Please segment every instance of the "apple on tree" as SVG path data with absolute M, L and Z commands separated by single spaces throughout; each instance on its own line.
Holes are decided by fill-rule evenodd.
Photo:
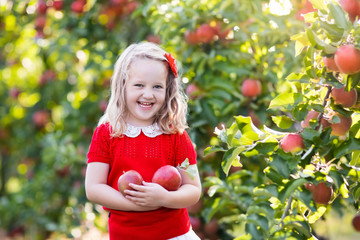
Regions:
M 356 73 L 360 71 L 360 52 L 354 45 L 350 44 L 346 45 L 344 45 L 339 47 L 336 51 L 334 57 L 335 62 L 341 73 L 348 74 L 352 74 Z
M 360 12 L 360 8 L 359 1 L 357 0 L 339 0 L 339 3 L 345 12 L 347 12 L 350 20 L 351 21 L 353 22 L 356 18 L 358 16 L 359 18 Z
M 182 180 L 181 176 L 178 170 L 174 166 L 168 165 L 167 165 L 160 167 L 154 174 L 152 180 L 153 183 L 156 183 L 160 185 L 169 191 L 174 191 L 178 189 L 180 187 Z
M 193 45 L 197 44 L 198 42 L 198 40 L 197 33 L 194 31 L 187 30 L 185 33 L 184 38 L 185 36 L 185 40 L 188 44 Z
M 254 97 L 258 96 L 261 92 L 261 84 L 259 80 L 255 79 L 247 79 L 242 82 L 241 90 L 242 94 L 246 97 Z
M 214 29 L 208 24 L 206 23 L 201 25 L 197 28 L 196 33 L 198 41 L 204 43 L 208 43 L 213 40 L 214 36 L 215 36 L 215 32 Z
M 304 17 L 302 16 L 305 14 L 316 11 L 313 7 L 311 3 L 307 0 L 306 1 L 302 9 L 301 8 L 297 14 L 297 19 L 304 21 L 305 21 Z
M 327 67 L 327 70 L 330 71 L 339 72 L 339 68 L 337 66 L 333 57 L 323 57 L 323 62 L 325 67 Z
M 333 190 L 331 186 L 327 186 L 325 182 L 321 182 L 316 185 L 313 185 L 312 190 L 311 189 L 314 202 L 318 204 L 325 204 L 325 205 L 329 203 L 333 195 Z
M 306 128 L 311 127 L 310 125 L 310 121 L 314 119 L 314 120 L 318 120 L 317 119 L 319 115 L 321 113 L 313 110 L 310 110 L 307 115 L 305 119 L 301 123 L 301 127 Z M 329 121 L 323 116 L 320 121 L 320 125 L 324 128 L 329 127 L 330 125 Z
M 37 6 L 37 12 L 40 14 L 46 14 L 47 8 L 46 2 L 43 0 L 39 0 Z
M 190 223 L 192 228 L 195 232 L 199 231 L 202 227 L 202 223 L 199 217 L 192 216 L 188 217 L 190 218 Z
M 352 224 L 355 230 L 359 232 L 360 232 L 360 212 L 356 213 L 358 214 L 355 214 L 352 220 Z
M 340 105 L 341 105 L 344 107 L 349 108 L 356 104 L 357 100 L 357 91 L 354 89 L 349 90 L 351 91 L 346 91 L 344 86 L 340 88 L 333 88 L 331 91 L 331 96 L 333 99 L 335 104 Z
M 59 11 L 63 9 L 63 0 L 54 0 L 53 5 L 53 6 L 55 9 L 55 10 Z
M 46 110 L 39 110 L 35 112 L 34 112 L 32 116 L 32 120 L 36 127 L 41 128 L 45 127 L 46 124 L 50 122 L 50 113 Z
M 85 4 L 86 4 L 86 1 L 81 0 L 77 0 L 73 2 L 72 1 L 71 7 L 71 11 L 75 13 L 83 13 Z
M 131 183 L 138 184 L 136 185 L 141 185 L 143 181 L 141 174 L 134 170 L 130 170 L 128 171 L 127 171 L 120 176 L 118 180 L 118 188 L 120 192 L 124 195 L 125 195 L 124 191 L 127 190 L 132 190 L 132 188 L 128 185 Z
M 287 134 L 281 141 L 280 146 L 285 152 L 289 152 L 294 154 L 304 149 L 305 147 L 303 141 L 303 139 L 300 134 L 294 133 L 289 133 L 291 134 Z
M 331 123 L 332 132 L 331 133 L 335 136 L 343 136 L 350 130 L 352 123 L 352 119 L 353 118 L 344 116 L 338 113 L 336 113 L 332 116 L 332 120 L 336 115 L 340 120 L 340 122 L 338 123 Z
M 186 88 L 186 90 L 185 90 L 187 95 L 191 100 L 195 100 L 199 95 L 201 91 L 199 87 L 194 83 L 190 83 Z

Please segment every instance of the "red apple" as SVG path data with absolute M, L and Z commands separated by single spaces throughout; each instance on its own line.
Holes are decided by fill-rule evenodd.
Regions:
M 334 114 L 333 117 L 338 116 L 340 120 L 340 122 L 338 123 L 332 123 L 331 125 L 332 131 L 331 133 L 335 136 L 342 136 L 346 134 L 349 130 L 351 127 L 352 123 L 352 119 L 351 117 L 347 117 L 342 115 L 338 113 Z
M 312 127 L 310 125 L 310 120 L 315 119 L 319 116 L 320 113 L 316 111 L 312 110 L 310 110 L 304 121 L 301 122 L 301 126 L 304 128 L 308 127 Z M 323 116 L 320 122 L 322 127 L 325 128 L 330 126 L 330 124 L 328 120 Z
M 335 104 L 339 104 L 343 106 L 344 107 L 349 108 L 356 104 L 357 98 L 357 91 L 354 89 L 349 90 L 351 91 L 346 91 L 344 86 L 341 88 L 333 88 L 331 91 L 331 96 L 333 99 Z
M 196 232 L 200 230 L 202 226 L 201 219 L 200 221 L 199 217 L 192 216 L 188 217 L 190 218 L 190 222 L 192 229 Z
M 43 128 L 50 120 L 50 115 L 48 111 L 44 110 L 38 110 L 40 111 L 36 111 L 32 116 L 32 120 L 36 127 L 41 128 Z
M 128 185 L 131 183 L 138 184 L 136 185 L 141 185 L 143 181 L 141 174 L 134 170 L 130 170 L 128 171 L 127 171 L 120 176 L 118 180 L 118 188 L 120 192 L 124 195 L 125 195 L 124 191 L 127 190 L 131 190 L 132 188 Z
M 194 83 L 190 83 L 186 88 L 186 90 L 185 91 L 188 97 L 193 100 L 197 98 L 200 92 L 200 91 L 199 87 L 195 84 Z
M 287 134 L 281 141 L 280 146 L 285 152 L 296 153 L 304 149 L 305 147 L 301 135 L 294 133 L 290 133 L 292 134 Z
M 323 57 L 324 66 L 326 66 L 328 71 L 332 71 L 339 72 L 339 69 L 336 64 L 334 58 L 328 57 Z
M 105 100 L 101 100 L 99 104 L 99 108 L 102 112 L 106 112 L 105 111 L 107 107 L 107 101 Z
M 334 56 L 335 62 L 341 73 L 348 74 L 352 74 L 356 73 L 360 71 L 360 52 L 354 45 L 348 44 L 350 45 L 344 45 L 339 47 L 336 51 Z
M 304 5 L 302 9 L 301 8 L 297 14 L 297 17 L 298 19 L 303 21 L 305 20 L 303 16 L 305 14 L 312 12 L 316 11 L 315 10 L 312 5 L 311 2 L 310 2 L 307 0 Z
M 9 96 L 14 99 L 17 99 L 20 94 L 20 90 L 18 88 L 14 87 L 10 89 L 9 92 Z
M 315 202 L 319 204 L 327 204 L 329 203 L 331 199 L 333 194 L 333 190 L 331 186 L 327 186 L 325 182 L 321 182 L 316 185 L 313 186 L 312 193 L 313 198 L 314 202 Z
M 204 206 L 203 207 L 203 202 L 204 201 L 200 200 L 198 202 L 192 205 L 187 207 L 187 210 L 189 214 L 191 214 L 195 215 L 199 213 L 200 213 Z
M 84 5 L 86 4 L 82 1 L 78 0 L 73 2 L 72 1 L 71 7 L 71 11 L 72 11 L 76 13 L 83 13 L 84 9 Z
M 47 8 L 47 6 L 44 0 L 39 0 L 37 6 L 37 12 L 40 14 L 46 14 Z
M 230 28 L 224 29 L 221 22 L 217 22 L 216 24 L 217 25 L 213 27 L 215 34 L 221 39 L 225 39 L 229 34 L 231 30 Z
M 189 30 L 188 29 L 185 33 L 185 40 L 188 44 L 193 45 L 197 44 L 199 42 L 198 40 L 197 33 Z
M 215 35 L 214 29 L 208 24 L 207 25 L 206 23 L 201 25 L 197 28 L 196 33 L 198 41 L 204 43 L 208 43 L 213 40 L 213 39 Z
M 161 38 L 157 35 L 156 35 L 151 34 L 147 36 L 146 39 L 147 41 L 152 42 L 157 44 L 161 44 Z
M 56 73 L 52 70 L 47 70 L 43 72 L 39 80 L 38 84 L 41 86 L 55 79 L 56 77 Z
M 41 15 L 37 16 L 37 17 L 35 21 L 35 27 L 37 30 L 41 30 L 45 27 L 46 23 L 46 16 L 42 15 Z
M 126 3 L 124 8 L 124 12 L 125 12 L 130 15 L 131 14 L 137 9 L 140 4 L 138 3 L 140 2 L 134 1 L 130 1 Z
M 353 22 L 356 18 L 356 16 L 359 16 L 360 10 L 360 8 L 358 0 L 339 0 L 339 4 L 340 4 L 344 11 L 348 13 L 350 21 L 352 21 Z
M 55 0 L 53 3 L 53 7 L 58 11 L 62 10 L 63 6 L 63 0 Z
M 310 191 L 312 192 L 314 189 L 314 185 L 311 183 L 305 183 L 305 188 Z
M 241 89 L 243 95 L 247 97 L 255 97 L 261 93 L 261 84 L 259 80 L 253 79 L 247 79 L 243 81 Z
M 209 222 L 204 225 L 204 229 L 205 233 L 209 235 L 213 235 L 217 233 L 219 229 L 219 227 L 218 220 L 214 218 L 209 221 L 211 222 Z
M 355 215 L 352 220 L 352 224 L 355 230 L 359 232 L 360 232 L 360 212 L 359 212 L 356 214 Z
M 116 5 L 114 6 L 118 5 L 122 5 L 126 3 L 128 1 L 126 0 L 110 0 L 111 5 Z
M 157 183 L 162 186 L 169 191 L 173 191 L 177 190 L 180 186 L 182 181 L 181 176 L 178 170 L 173 166 L 169 165 L 167 165 L 160 167 L 154 174 L 152 180 L 153 183 Z
M 57 176 L 60 176 L 58 177 L 63 178 L 69 175 L 70 173 L 70 166 L 66 166 L 60 169 L 57 169 L 56 172 Z

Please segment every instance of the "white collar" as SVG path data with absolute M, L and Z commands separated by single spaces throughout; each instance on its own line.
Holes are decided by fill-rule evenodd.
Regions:
M 129 124 L 128 123 L 125 131 L 126 132 L 122 133 L 128 137 L 134 138 L 140 135 L 141 131 L 148 137 L 153 138 L 154 138 L 162 134 L 162 133 L 157 123 L 154 124 L 149 126 L 141 127 L 137 127 Z

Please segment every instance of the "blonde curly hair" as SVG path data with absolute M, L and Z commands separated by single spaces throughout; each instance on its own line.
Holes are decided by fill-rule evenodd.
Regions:
M 113 76 L 111 77 L 110 98 L 108 104 L 103 116 L 100 119 L 98 125 L 109 123 L 110 130 L 113 137 L 120 137 L 126 129 L 126 125 L 125 118 L 128 112 L 125 99 L 125 87 L 129 77 L 130 65 L 138 59 L 142 59 L 146 58 L 163 62 L 168 62 L 168 60 L 165 56 L 166 51 L 156 44 L 148 42 L 130 44 L 124 51 L 123 51 L 115 63 Z M 168 63 L 168 73 L 166 85 L 166 92 L 165 101 L 158 114 L 155 115 L 154 123 L 157 123 L 161 131 L 166 134 L 170 134 L 179 132 L 181 133 L 188 127 L 186 122 L 187 106 L 187 98 L 183 91 L 179 77 L 175 77 Z

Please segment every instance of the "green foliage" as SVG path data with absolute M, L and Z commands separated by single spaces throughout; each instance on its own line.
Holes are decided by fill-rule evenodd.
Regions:
M 292 38 L 295 42 L 296 55 L 305 62 L 302 72 L 289 74 L 286 80 L 294 84 L 290 91 L 281 93 L 274 97 L 269 105 L 269 109 L 282 111 L 285 115 L 271 117 L 277 128 L 265 126 L 261 129 L 256 129 L 250 121 L 239 123 L 241 116 L 235 117 L 233 125 L 227 129 L 223 129 L 216 132 L 219 141 L 204 152 L 223 152 L 222 164 L 224 172 L 228 177 L 219 184 L 212 178 L 207 178 L 206 182 L 210 189 L 217 189 L 218 185 L 225 186 L 212 195 L 219 198 L 242 199 L 244 192 L 239 193 L 229 182 L 236 173 L 229 173 L 228 154 L 233 159 L 237 159 L 244 168 L 238 172 L 248 171 L 247 162 L 261 157 L 265 163 L 259 171 L 267 176 L 257 180 L 256 187 L 263 192 L 268 190 L 269 196 L 261 201 L 252 196 L 250 201 L 231 201 L 242 216 L 241 224 L 245 224 L 245 232 L 251 235 L 250 239 L 309 239 L 313 237 L 312 224 L 328 213 L 332 207 L 340 212 L 349 205 L 354 207 L 355 212 L 358 208 L 358 191 L 359 171 L 358 164 L 360 143 L 358 131 L 359 107 L 344 108 L 340 105 L 335 105 L 329 91 L 334 87 L 346 86 L 350 89 L 355 88 L 358 92 L 358 73 L 350 75 L 339 73 L 328 72 L 322 61 L 323 56 L 333 55 L 338 47 L 348 41 L 358 46 L 358 26 L 356 22 L 352 24 L 340 6 L 331 2 L 326 5 L 321 1 L 311 1 L 318 10 L 305 16 L 305 20 L 308 24 L 303 32 L 295 34 Z M 320 126 L 320 121 L 325 117 L 330 117 L 336 113 L 352 117 L 354 123 L 347 134 L 339 137 L 332 134 L 332 127 Z M 334 192 L 328 205 L 319 204 L 314 200 L 311 192 L 306 188 L 306 184 L 316 184 L 325 181 L 333 188 Z M 305 144 L 305 150 L 295 154 L 286 152 L 279 146 L 283 137 L 290 132 L 299 132 Z M 321 113 L 311 124 L 312 127 L 305 127 L 303 122 L 309 110 L 315 110 Z M 223 217 L 227 224 L 232 214 L 218 207 L 213 215 L 217 214 Z M 254 218 L 248 209 L 265 205 L 270 211 L 263 208 L 259 213 L 261 217 Z M 252 193 L 253 186 L 240 181 L 239 185 L 246 188 Z M 340 119 L 334 118 L 329 123 L 339 123 Z M 248 239 L 249 235 L 242 235 L 239 239 Z M 235 218 L 231 220 L 233 224 L 239 223 Z M 258 136 L 244 140 L 245 136 Z M 230 192 L 236 195 L 231 197 L 226 194 Z M 240 146 L 242 150 L 232 154 Z M 263 143 L 268 143 L 265 149 Z M 245 207 L 241 204 L 248 203 Z
M 313 223 L 327 214 L 329 208 L 333 207 L 340 211 L 352 204 L 357 210 L 359 195 L 360 129 L 358 108 L 345 108 L 334 104 L 328 93 L 331 88 L 345 85 L 347 89 L 358 88 L 360 74 L 345 75 L 327 72 L 321 57 L 333 55 L 338 47 L 348 40 L 359 46 L 359 25 L 352 21 L 337 3 L 310 0 L 317 10 L 304 15 L 306 23 L 299 20 L 298 12 L 305 7 L 306 1 L 292 1 L 292 10 L 276 13 L 270 5 L 277 1 L 250 0 L 172 1 L 129 1 L 87 0 L 81 13 L 72 11 L 72 0 L 64 0 L 62 10 L 55 10 L 53 1 L 4 1 L 0 4 L 0 102 L 0 193 L 0 225 L 9 236 L 24 235 L 36 240 L 60 236 L 72 238 L 79 234 L 75 229 L 81 229 L 83 235 L 93 223 L 106 232 L 106 225 L 97 213 L 102 210 L 86 201 L 83 184 L 87 151 L 93 130 L 103 112 L 109 93 L 108 89 L 114 62 L 123 49 L 131 43 L 141 41 L 156 41 L 175 56 L 189 101 L 189 133 L 198 151 L 198 163 L 204 187 L 202 211 L 190 214 L 200 218 L 203 226 L 197 233 L 209 238 L 233 239 L 307 239 L 313 236 Z M 327 116 L 331 110 L 353 118 L 353 124 L 347 136 L 341 138 L 331 135 L 331 129 L 319 126 L 319 119 L 310 120 L 311 129 L 299 127 L 311 108 Z M 316 183 L 326 181 L 333 186 L 334 195 L 328 207 L 314 203 L 311 192 L 304 187 L 305 183 Z M 300 132 L 306 149 L 294 155 L 279 148 L 279 142 L 287 132 Z M 245 97 L 242 92 L 242 82 L 249 78 L 260 80 L 262 92 L 253 98 Z M 201 40 L 191 41 L 187 37 L 206 24 L 209 30 Z M 214 218 L 220 224 L 216 234 L 205 231 Z M 47 12 L 39 12 L 40 2 L 47 2 Z M 339 117 L 334 117 L 330 123 L 340 122 Z M 41 16 L 45 18 L 45 26 L 40 25 Z

